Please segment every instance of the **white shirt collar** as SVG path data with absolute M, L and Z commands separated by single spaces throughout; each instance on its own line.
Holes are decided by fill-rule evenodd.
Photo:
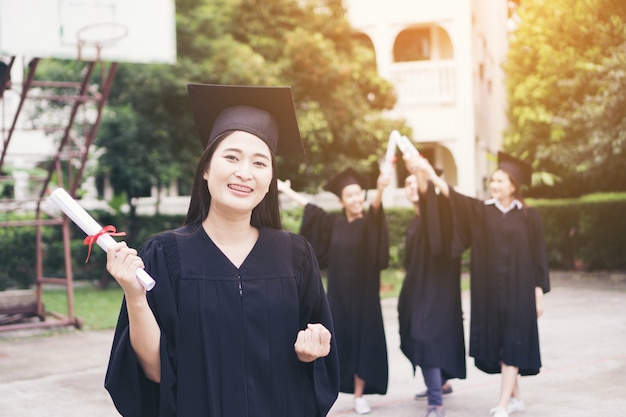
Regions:
M 522 209 L 523 205 L 519 200 L 515 199 L 514 199 L 508 207 L 503 207 L 499 200 L 495 199 L 489 199 L 484 201 L 485 205 L 495 205 L 495 207 L 499 209 L 503 214 L 505 214 L 516 208 L 518 209 Z

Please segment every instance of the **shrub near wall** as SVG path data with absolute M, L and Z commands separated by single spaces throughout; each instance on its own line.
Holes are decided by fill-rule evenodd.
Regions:
M 34 227 L 2 227 L 0 230 L 0 290 L 13 289 L 22 289 L 29 288 L 34 280 L 35 272 L 35 231 Z
M 33 286 L 36 278 L 36 228 L 32 226 L 9 226 L 0 228 L 0 291 L 8 289 L 25 289 Z M 88 252 L 88 247 L 83 244 L 85 236 L 84 232 L 71 222 L 70 230 L 71 236 L 70 248 L 72 269 L 74 280 L 100 281 L 105 282 L 113 279 L 108 277 L 106 270 L 106 254 L 94 243 L 89 261 L 85 262 Z M 64 278 L 66 274 L 65 267 L 64 250 L 61 226 L 43 226 L 42 231 L 42 242 L 43 276 L 48 277 Z M 185 216 L 153 216 L 141 218 L 139 222 L 138 232 L 136 236 L 131 235 L 115 238 L 127 241 L 129 245 L 138 249 L 145 239 L 152 234 L 165 229 L 179 227 Z M 102 225 L 115 225 L 118 231 L 128 231 L 127 216 L 123 215 L 113 215 L 104 211 L 95 211 L 91 213 Z M 23 216 L 13 216 L 3 220 L 28 220 Z
M 615 193 L 586 196 L 579 199 L 555 200 L 527 200 L 528 204 L 539 209 L 543 220 L 548 250 L 549 266 L 556 269 L 574 269 L 578 267 L 586 267 L 592 270 L 626 270 L 626 193 Z M 401 268 L 404 255 L 404 241 L 406 228 L 414 215 L 413 208 L 384 208 L 388 224 L 390 247 L 390 268 Z M 184 216 L 159 216 L 140 217 L 137 233 L 124 239 L 138 249 L 145 239 L 154 233 L 178 227 L 183 223 Z M 303 208 L 298 208 L 282 210 L 282 222 L 285 229 L 297 234 L 302 220 Z M 124 215 L 118 215 L 110 220 L 120 230 L 128 230 L 127 219 Z M 82 243 L 82 234 L 73 234 L 80 237 Z
M 36 269 L 36 228 L 32 226 L 23 226 L 5 226 L 0 229 L 0 290 L 13 289 L 24 289 L 29 288 L 35 283 Z M 48 277 L 59 277 L 64 276 L 58 272 L 64 268 L 62 231 L 60 226 L 47 226 L 42 228 L 42 251 L 44 263 L 44 275 Z M 27 221 L 33 218 L 15 215 L 5 215 L 2 221 Z M 72 246 L 76 243 L 72 241 Z
M 403 268 L 403 263 L 405 255 L 405 238 L 406 230 L 411 221 L 416 214 L 414 209 L 410 208 L 386 208 L 385 211 L 389 233 L 390 253 L 390 257 L 389 268 Z
M 528 199 L 527 203 L 539 210 L 543 221 L 550 268 L 562 270 L 626 271 L 626 193 L 608 193 L 585 196 L 577 199 L 548 200 L 544 199 Z M 401 268 L 405 253 L 404 241 L 406 228 L 414 215 L 413 208 L 384 208 L 388 224 L 390 247 L 390 268 Z M 302 208 L 283 211 L 283 225 L 290 231 L 297 232 L 302 218 Z M 463 266 L 468 264 L 469 250 L 463 254 Z
M 550 268 L 566 270 L 578 269 L 626 271 L 626 203 L 626 193 L 620 194 L 589 195 L 580 199 L 554 200 L 527 200 L 528 204 L 539 210 L 543 220 L 547 244 Z M 384 208 L 389 230 L 390 252 L 390 268 L 401 268 L 405 250 L 404 243 L 406 228 L 415 214 L 412 208 Z M 160 231 L 180 227 L 185 216 L 152 216 L 141 218 L 138 236 L 128 236 L 129 244 L 133 244 L 138 248 L 149 235 Z M 285 229 L 297 234 L 302 220 L 303 208 L 297 208 L 282 210 L 282 222 Z M 123 225 L 125 218 L 120 216 L 117 224 Z M 470 251 L 466 251 L 464 259 L 466 262 Z
M 389 268 L 395 269 L 402 268 L 402 260 L 404 256 L 405 247 L 404 242 L 406 228 L 415 214 L 415 210 L 403 208 L 393 209 L 385 208 L 385 214 L 387 221 L 389 233 L 390 249 L 390 255 Z M 283 210 L 281 212 L 281 219 L 284 229 L 298 234 L 301 223 L 303 214 L 303 209 L 299 206 L 298 208 Z M 338 210 L 336 213 L 339 214 Z
M 579 199 L 557 200 L 529 200 L 529 204 L 534 206 L 540 211 L 544 224 L 548 246 L 550 266 L 554 268 L 569 269 L 620 271 L 626 271 L 626 193 L 605 193 L 585 196 Z
M 566 270 L 579 269 L 614 271 L 626 271 L 626 193 L 588 195 L 580 199 L 558 200 L 528 200 L 528 204 L 540 210 L 544 225 L 550 268 Z M 33 285 L 35 280 L 35 227 L 2 227 L 0 231 L 0 290 L 12 288 L 27 288 Z M 85 263 L 87 249 L 83 244 L 84 232 L 72 225 L 72 240 L 71 244 L 72 266 L 75 280 L 107 280 L 105 253 L 98 248 L 94 247 L 89 263 Z M 404 236 L 406 228 L 414 214 L 413 210 L 408 208 L 385 208 L 388 223 L 390 246 L 390 269 L 401 269 L 404 256 Z M 44 255 L 44 276 L 65 276 L 61 228 L 57 226 L 43 227 Z M 184 216 L 160 216 L 139 217 L 135 234 L 123 238 L 133 247 L 140 249 L 142 243 L 152 234 L 178 227 L 183 223 Z M 282 218 L 284 229 L 297 233 L 302 219 L 302 208 L 283 210 Z M 121 231 L 128 231 L 127 215 L 113 215 L 103 212 L 93 214 L 103 225 L 113 224 Z

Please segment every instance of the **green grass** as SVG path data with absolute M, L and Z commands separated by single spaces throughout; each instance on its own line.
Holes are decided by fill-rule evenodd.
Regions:
M 381 298 L 390 298 L 398 296 L 404 279 L 404 271 L 396 269 L 388 269 L 382 271 L 381 276 L 381 287 L 380 294 Z
M 75 316 L 81 320 L 83 328 L 87 330 L 100 329 L 110 329 L 115 327 L 123 294 L 122 289 L 113 282 L 108 289 L 101 289 L 90 286 L 79 286 L 74 289 L 74 308 Z M 404 271 L 397 269 L 387 269 L 381 273 L 381 298 L 398 297 L 404 277 Z M 43 297 L 46 312 L 54 312 L 68 316 L 67 299 L 65 289 L 45 289 Z M 468 279 L 464 278 L 461 283 L 462 290 L 468 289 L 469 285 Z
M 118 285 L 112 284 L 108 289 L 101 289 L 90 286 L 82 286 L 74 289 L 74 315 L 80 319 L 82 323 L 83 329 L 89 330 L 98 329 L 109 329 L 114 328 L 116 323 L 123 296 L 123 291 Z M 45 289 L 43 295 L 43 301 L 46 312 L 55 312 L 67 316 L 68 312 L 67 297 L 65 289 Z

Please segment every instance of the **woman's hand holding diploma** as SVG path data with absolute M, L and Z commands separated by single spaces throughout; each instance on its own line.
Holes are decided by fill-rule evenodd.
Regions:
M 136 250 L 127 246 L 126 242 L 118 242 L 108 247 L 107 252 L 107 262 L 106 267 L 109 273 L 113 276 L 123 289 L 128 299 L 134 295 L 145 296 L 146 288 L 137 280 L 136 275 L 137 268 L 143 270 L 144 266 L 143 260 L 137 254 Z
M 115 232 L 115 228 L 111 226 L 104 228 L 92 217 L 62 188 L 58 188 L 50 194 L 50 200 L 58 207 L 78 226 L 89 236 L 84 243 L 89 244 L 90 250 L 93 243 L 97 244 L 104 250 L 108 252 L 109 248 L 117 244 L 111 235 L 111 232 Z M 143 268 L 143 261 L 140 268 L 136 268 L 135 276 L 146 290 L 150 290 L 154 287 L 155 283 L 153 279 Z

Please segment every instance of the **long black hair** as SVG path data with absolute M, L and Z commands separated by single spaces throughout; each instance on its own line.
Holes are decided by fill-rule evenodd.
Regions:
M 205 173 L 210 167 L 210 163 L 218 144 L 234 132 L 232 131 L 226 131 L 218 136 L 205 150 L 198 163 L 193 182 L 190 202 L 184 225 L 198 225 L 202 223 L 209 213 L 211 202 L 211 196 L 208 189 L 207 181 L 203 178 Z M 278 195 L 276 158 L 270 149 L 272 166 L 272 177 L 269 190 L 263 199 L 252 211 L 250 224 L 257 228 L 267 227 L 277 229 L 282 229 Z

